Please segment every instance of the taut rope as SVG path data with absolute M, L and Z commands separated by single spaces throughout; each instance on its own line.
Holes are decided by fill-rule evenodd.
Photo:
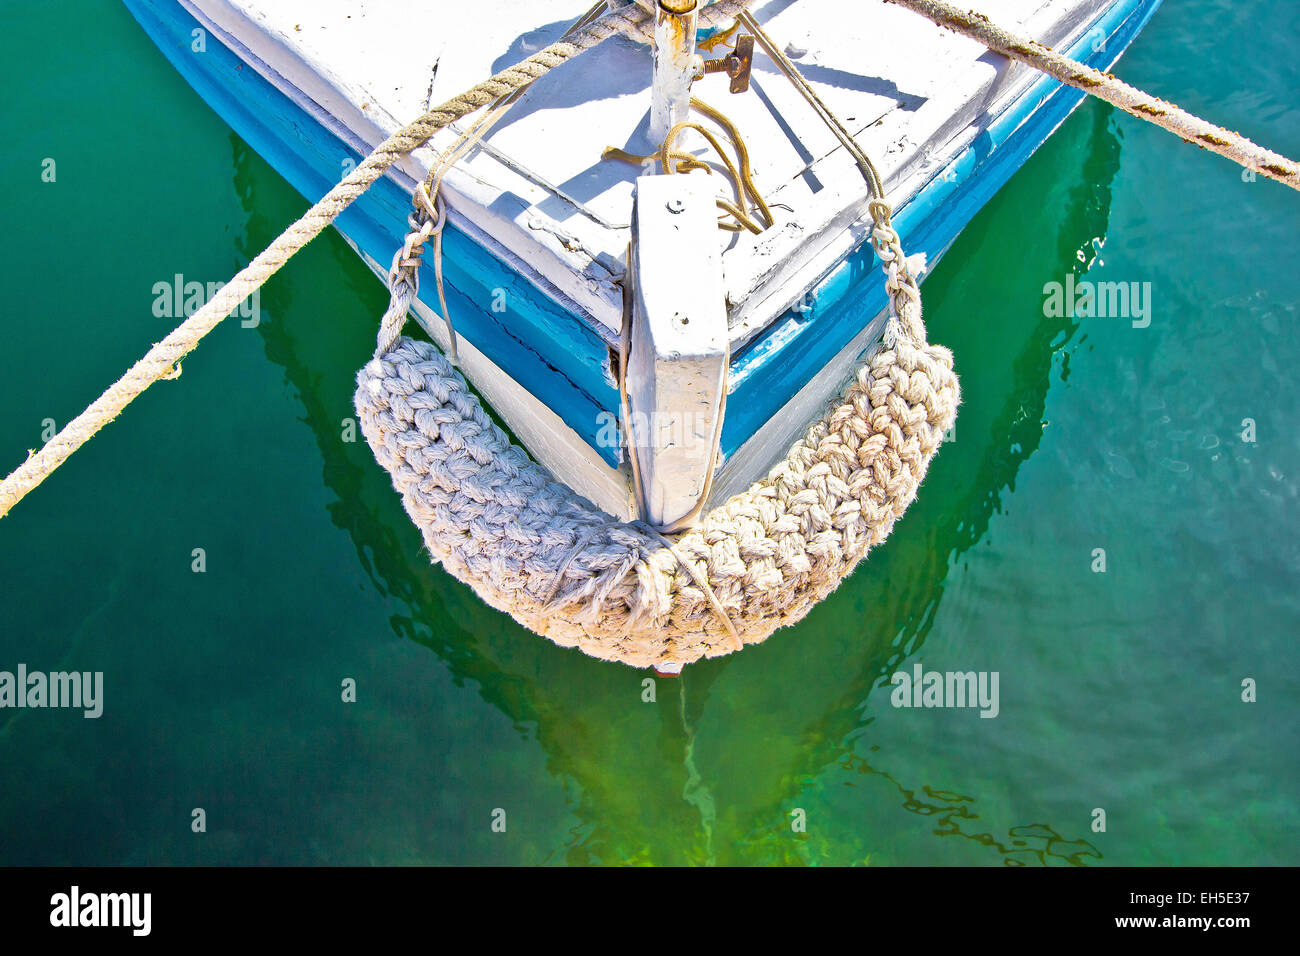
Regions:
M 960 33 L 1009 58 L 1026 64 L 1066 84 L 1097 97 L 1130 114 L 1159 126 L 1187 141 L 1212 151 L 1256 172 L 1296 189 L 1300 189 L 1300 165 L 1237 134 L 1193 115 L 1172 104 L 1127 84 L 1109 74 L 1073 60 L 1038 42 L 1012 33 L 992 23 L 983 15 L 973 11 L 963 11 L 939 0 L 885 0 L 924 16 L 940 26 Z

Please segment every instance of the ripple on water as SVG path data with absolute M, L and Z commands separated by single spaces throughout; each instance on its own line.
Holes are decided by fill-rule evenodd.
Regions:
M 1126 480 L 1136 479 L 1136 472 L 1129 460 L 1114 450 L 1106 451 L 1106 459 L 1108 471 L 1112 474 Z

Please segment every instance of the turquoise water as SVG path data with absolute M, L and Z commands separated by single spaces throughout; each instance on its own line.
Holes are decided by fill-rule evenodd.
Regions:
M 0 863 L 724 863 L 1070 865 L 1299 863 L 1296 496 L 1300 451 L 1291 411 L 1300 405 L 1294 252 L 1300 197 L 1098 104 L 1085 104 L 965 231 L 925 288 L 930 337 L 954 348 L 965 396 L 956 431 L 891 540 L 801 625 L 739 655 L 699 664 L 643 701 L 643 674 L 556 648 L 481 605 L 468 589 L 433 567 L 365 443 L 344 441 L 355 372 L 370 354 L 384 291 L 336 234 L 323 236 L 262 291 L 260 326 L 226 322 L 185 363 L 181 379 L 158 384 L 0 524 L 0 669 L 103 671 L 103 716 L 90 721 L 69 710 L 0 710 Z M 156 282 L 224 280 L 304 209 L 303 200 L 196 99 L 120 5 L 80 1 L 16 7 L 0 40 L 11 145 L 0 155 L 7 278 L 0 371 L 0 453 L 10 467 L 41 442 L 46 418 L 61 426 L 176 323 L 153 314 Z M 1265 4 L 1170 0 L 1120 63 L 1119 75 L 1295 156 L 1300 150 L 1295 39 L 1257 29 Z M 920 662 L 926 670 L 999 672 L 1000 713 L 891 707 L 889 675 Z M 1150 322 L 1045 316 L 1043 285 L 1076 279 L 1150 283 Z M 356 680 L 356 703 L 340 700 L 345 678 Z M 1241 701 L 1246 678 L 1257 682 L 1257 702 Z M 193 809 L 205 810 L 206 833 L 192 831 Z

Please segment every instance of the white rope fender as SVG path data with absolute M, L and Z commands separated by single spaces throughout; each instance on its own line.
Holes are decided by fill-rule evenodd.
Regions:
M 798 621 L 844 579 L 873 546 L 884 540 L 913 499 L 944 434 L 954 421 L 960 393 L 950 350 L 926 343 L 920 297 L 882 202 L 872 240 L 886 268 L 891 311 L 885 333 L 845 388 L 769 475 L 707 514 L 699 526 L 668 541 L 642 524 L 623 522 L 603 512 L 559 482 L 492 422 L 459 373 L 433 345 L 398 335 L 414 293 L 410 283 L 398 283 L 381 327 L 376 355 L 359 373 L 355 404 L 362 430 L 378 461 L 385 467 L 434 559 L 491 605 L 563 647 L 577 647 L 589 655 L 638 667 L 685 663 L 729 653 Z
M 918 284 L 909 272 L 878 172 L 871 161 L 760 26 L 743 11 L 739 14 L 856 159 L 868 183 L 873 245 L 885 269 L 890 314 L 884 335 L 844 390 L 766 477 L 704 516 L 700 525 L 670 539 L 640 522 L 621 523 L 557 481 L 494 425 L 453 365 L 434 346 L 400 336 L 416 293 L 423 245 L 445 220 L 426 183 L 418 187 L 408 235 L 389 272 L 391 303 L 381 321 L 375 358 L 359 373 L 355 403 L 362 429 L 378 461 L 386 468 L 433 557 L 489 604 L 560 645 L 633 666 L 678 669 L 685 664 L 737 650 L 799 620 L 847 577 L 872 546 L 884 540 L 913 499 L 943 436 L 954 421 L 960 394 L 950 351 L 926 343 Z M 666 169 L 675 129 L 661 147 Z

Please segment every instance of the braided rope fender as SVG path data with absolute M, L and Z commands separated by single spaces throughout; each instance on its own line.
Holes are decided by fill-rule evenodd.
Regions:
M 488 603 L 557 644 L 640 668 L 719 656 L 762 641 L 779 628 L 796 623 L 845 579 L 871 547 L 883 541 L 911 502 L 941 441 L 955 420 L 960 391 L 949 349 L 926 344 L 914 282 L 891 315 L 884 337 L 872 347 L 848 385 L 764 479 L 709 512 L 699 526 L 668 540 L 639 523 L 622 522 L 598 509 L 554 478 L 493 424 L 461 375 L 433 345 L 402 336 L 389 339 L 359 373 L 355 402 L 364 436 L 394 484 L 434 559 Z

